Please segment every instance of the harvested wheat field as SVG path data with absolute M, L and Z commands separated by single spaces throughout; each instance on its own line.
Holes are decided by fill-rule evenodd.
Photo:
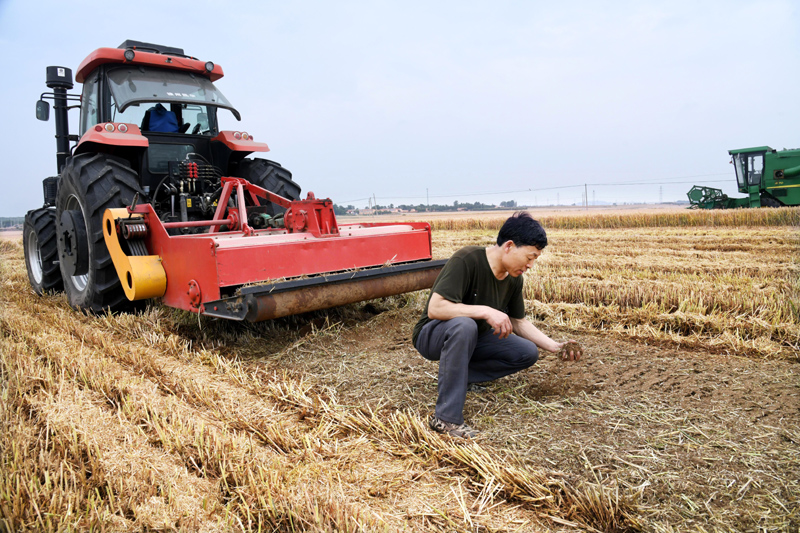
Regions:
M 490 384 L 484 393 L 468 393 L 465 417 L 483 433 L 475 442 L 459 441 L 430 432 L 425 424 L 435 402 L 437 366 L 418 355 L 410 344 L 411 329 L 423 307 L 425 294 L 418 293 L 253 325 L 219 321 L 153 305 L 139 315 L 86 316 L 70 309 L 62 294 L 36 297 L 27 282 L 21 240 L 0 241 L 0 333 L 2 400 L 0 411 L 0 531 L 578 531 L 629 532 L 800 531 L 800 208 L 725 212 L 634 213 L 541 218 L 552 242 L 526 280 L 528 314 L 541 329 L 557 339 L 574 338 L 586 349 L 584 360 L 568 363 L 546 354 L 533 368 Z M 491 244 L 502 219 L 433 219 L 435 256 L 442 259 L 464 244 Z

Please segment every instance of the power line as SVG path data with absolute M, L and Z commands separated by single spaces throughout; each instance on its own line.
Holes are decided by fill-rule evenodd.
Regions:
M 584 188 L 589 185 L 596 187 L 611 186 L 634 185 L 654 185 L 697 184 L 697 181 L 673 181 L 667 182 L 645 181 L 639 181 L 635 182 L 597 183 L 587 183 L 583 184 L 533 188 L 503 191 L 430 195 L 426 195 L 392 196 L 382 197 L 382 200 L 422 199 L 437 198 L 455 198 L 520 193 L 578 188 Z M 353 199 L 341 202 L 341 205 L 372 199 L 375 200 L 375 195 L 369 197 Z M 702 183 L 730 182 L 726 179 L 724 180 L 702 180 Z M 706 175 L 698 175 L 694 177 L 722 175 L 728 174 L 708 174 Z M 665 178 L 668 179 L 681 179 L 693 176 L 687 176 L 682 178 Z

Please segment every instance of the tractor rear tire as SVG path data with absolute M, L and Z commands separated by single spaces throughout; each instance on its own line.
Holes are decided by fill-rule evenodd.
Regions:
M 291 172 L 275 162 L 263 159 L 244 159 L 239 164 L 238 177 L 243 178 L 251 183 L 290 200 L 300 200 L 301 187 L 293 181 Z M 274 204 L 270 203 L 267 206 L 267 214 L 274 216 L 286 210 Z
M 56 201 L 56 214 L 58 226 L 58 245 L 59 263 L 69 304 L 76 309 L 98 313 L 106 310 L 121 311 L 136 308 L 125 295 L 103 237 L 102 218 L 106 209 L 123 207 L 131 204 L 137 191 L 141 194 L 138 176 L 126 160 L 105 154 L 87 154 L 77 155 L 68 159 L 63 171 Z
M 30 283 L 36 294 L 41 295 L 47 292 L 58 292 L 63 290 L 63 283 L 58 263 L 56 211 L 54 209 L 40 208 L 28 212 L 25 217 L 23 228 L 23 243 L 26 268 Z

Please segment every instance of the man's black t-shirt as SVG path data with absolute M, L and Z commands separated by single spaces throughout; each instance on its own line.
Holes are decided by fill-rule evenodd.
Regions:
M 488 261 L 485 247 L 469 246 L 458 250 L 448 261 L 435 281 L 431 291 L 439 294 L 448 301 L 472 305 L 485 305 L 504 312 L 511 318 L 524 318 L 525 314 L 524 301 L 522 293 L 523 281 L 522 276 L 516 277 L 508 276 L 501 281 L 496 278 Z M 415 345 L 420 331 L 431 320 L 428 316 L 429 297 L 422 316 L 414 327 L 412 340 Z M 479 334 L 491 329 L 489 324 L 483 319 L 477 321 Z

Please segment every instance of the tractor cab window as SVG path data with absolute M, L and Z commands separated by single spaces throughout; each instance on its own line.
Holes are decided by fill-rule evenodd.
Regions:
M 162 108 L 176 115 L 180 133 L 212 134 L 216 126 L 216 108 L 229 109 L 239 120 L 239 113 L 206 77 L 190 73 L 163 69 L 134 66 L 128 66 L 110 69 L 107 74 L 108 83 L 113 101 L 111 112 L 113 121 L 141 124 L 143 131 L 150 131 L 145 116 L 160 104 L 159 112 L 163 112 Z
M 86 131 L 99 122 L 99 92 L 98 75 L 95 71 L 84 81 L 81 99 L 81 110 L 80 135 L 83 135 Z
M 748 168 L 747 172 L 749 185 L 759 185 L 763 174 L 764 160 L 764 155 L 762 154 L 747 155 L 747 164 Z
M 208 110 L 206 106 L 202 106 L 189 104 L 181 104 L 181 115 L 184 123 L 188 123 L 192 126 L 188 133 L 208 135 L 212 133 Z
M 215 117 L 214 109 L 203 105 L 159 103 L 151 103 L 131 104 L 122 112 L 116 111 L 116 107 L 112 107 L 112 121 L 139 125 L 142 132 L 156 132 L 189 133 L 197 135 L 213 135 L 217 133 L 215 124 L 213 124 Z M 172 124 L 173 117 L 175 121 L 175 128 L 165 126 L 165 124 Z
M 742 154 L 737 154 L 733 156 L 733 161 L 735 169 L 738 187 L 741 189 L 746 187 L 746 166 L 745 156 Z
M 154 104 L 133 104 L 126 108 L 124 112 L 118 112 L 116 106 L 112 105 L 112 111 L 111 122 L 122 122 L 132 124 L 141 125 L 143 121 L 146 111 Z
M 759 185 L 763 174 L 764 160 L 764 153 L 756 154 L 738 154 L 734 155 L 733 160 L 737 179 L 738 187 L 741 189 L 754 185 Z

